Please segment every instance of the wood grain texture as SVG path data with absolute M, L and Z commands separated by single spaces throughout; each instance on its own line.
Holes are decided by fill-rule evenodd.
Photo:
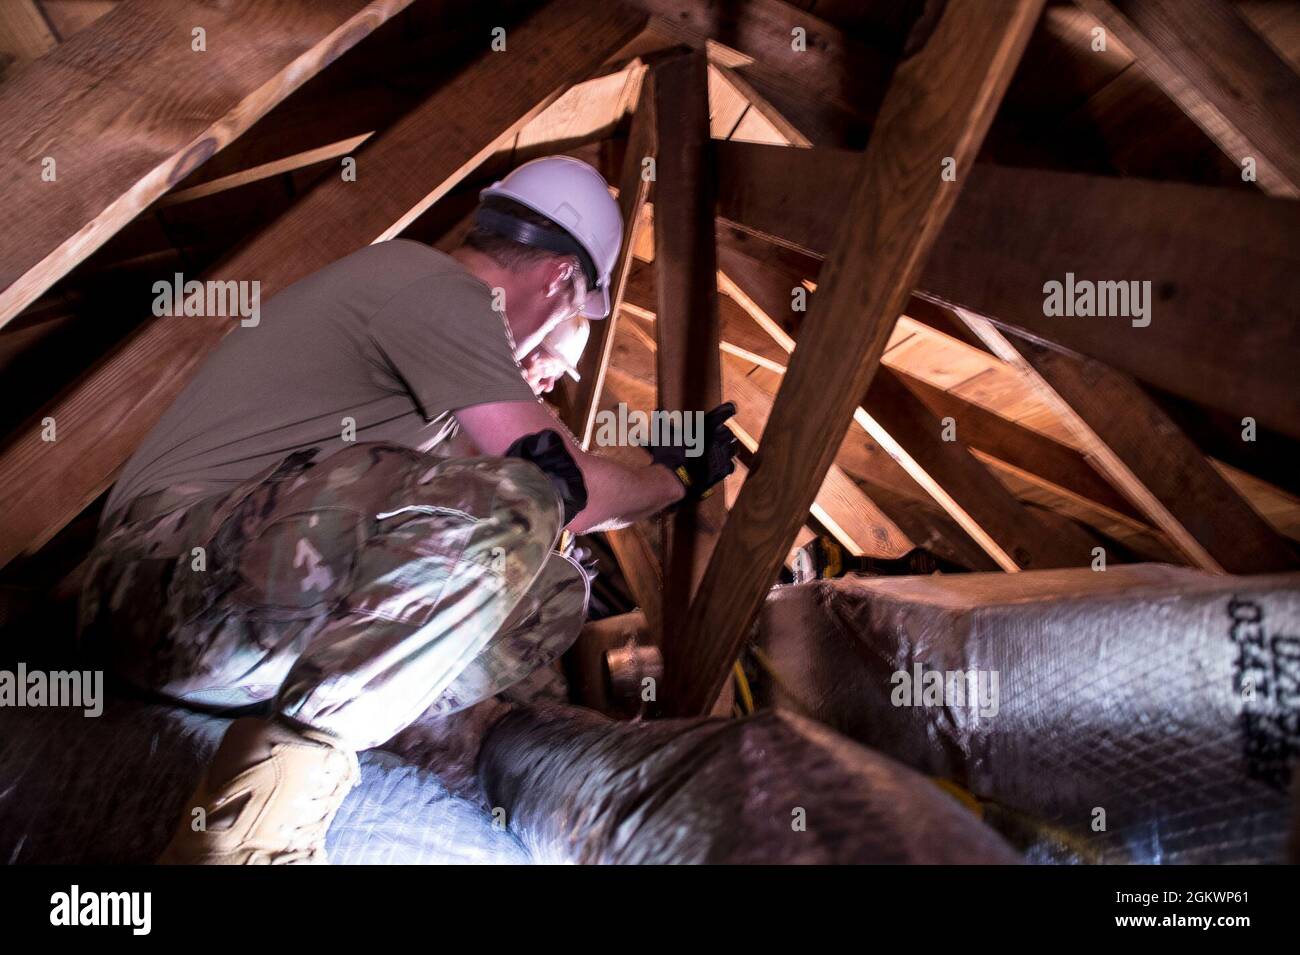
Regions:
M 658 321 L 655 325 L 657 405 L 660 410 L 685 413 L 706 412 L 722 402 L 714 224 L 715 187 L 710 142 L 707 57 L 701 52 L 691 52 L 656 65 L 652 71 L 656 144 L 654 230 Z M 726 517 L 725 501 L 720 493 L 693 504 L 681 506 L 663 521 L 664 587 L 664 659 L 682 652 L 676 638 L 684 628 L 684 617 Z
M 635 0 L 642 9 L 655 16 L 665 36 L 703 51 L 757 96 L 762 104 L 756 115 L 768 107 L 815 142 L 855 149 L 862 148 L 888 82 L 893 58 L 813 15 L 781 0 L 749 0 L 742 4 L 721 0 Z M 795 49 L 792 30 L 801 27 L 806 38 L 805 49 Z
M 836 464 L 832 462 L 815 496 L 810 511 L 848 552 L 856 556 L 900 557 L 916 546 L 897 526 Z M 724 394 L 738 405 L 736 432 L 742 443 L 752 452 L 758 452 L 775 397 L 775 390 L 765 385 L 762 376 L 751 376 L 743 359 L 728 355 L 724 361 Z
M 1085 451 L 1112 483 L 1164 534 L 1192 565 L 1214 573 L 1250 574 L 1293 569 L 1298 565 L 1295 551 L 1245 501 L 1158 406 L 1127 376 L 1099 362 L 1023 336 L 1004 334 L 986 321 L 971 319 L 972 327 L 1009 360 L 1017 362 L 1075 429 Z
M 870 542 L 862 548 L 865 555 L 897 557 L 913 546 L 923 547 L 970 570 L 998 570 L 997 566 L 921 490 L 893 460 L 877 449 L 863 467 L 867 442 L 845 440 L 810 511 L 809 523 L 821 523 L 813 515 L 826 512 L 834 522 L 837 505 L 848 500 L 855 511 L 844 523 L 848 526 L 871 519 L 870 514 L 881 514 L 877 524 L 870 526 L 859 540 L 882 543 L 878 552 Z M 621 328 L 609 374 L 612 389 L 633 408 L 649 410 L 654 404 L 652 336 L 635 323 L 654 321 L 653 311 L 624 306 L 630 312 Z M 757 367 L 750 367 L 748 376 L 765 395 L 759 402 L 751 395 L 735 392 L 745 416 L 738 424 L 738 432 L 753 420 L 748 409 L 758 408 L 759 424 L 749 426 L 753 434 L 760 434 L 779 384 L 764 381 Z M 862 497 L 850 495 L 845 491 L 826 487 L 841 469 L 863 493 Z M 742 442 L 736 476 L 748 472 L 739 462 L 753 457 L 749 449 L 758 443 L 754 441 L 747 445 Z M 831 526 L 822 525 L 818 532 L 834 535 L 844 547 L 852 549 L 846 539 L 832 532 Z M 733 394 L 727 364 L 724 359 L 724 394 Z M 728 504 L 733 506 L 738 487 L 733 489 L 733 479 L 727 479 Z M 797 545 L 817 535 L 804 529 L 798 533 Z M 729 328 L 725 296 L 720 301 L 725 331 Z
M 1011 494 L 965 446 L 960 426 L 954 426 L 955 441 L 943 438 L 944 424 L 888 369 L 882 369 L 873 379 L 855 416 L 863 426 L 1005 572 L 1053 567 L 1086 566 L 1091 556 L 1089 542 L 1079 534 L 1054 534 Z
M 57 45 L 58 39 L 34 0 L 7 0 L 0 4 L 0 59 L 11 56 L 17 63 L 43 56 Z
M 719 296 L 723 384 L 723 397 L 738 404 L 733 429 L 749 452 L 756 452 L 780 379 L 759 370 L 782 375 L 786 370 L 787 353 L 758 328 L 729 295 Z M 915 546 L 887 515 L 870 500 L 836 464 L 831 466 L 810 510 L 846 550 L 855 555 L 898 557 Z M 619 370 L 652 382 L 655 344 L 648 324 L 656 321 L 653 284 L 649 268 L 633 268 L 625 306 L 631 320 L 617 355 Z
M 1077 0 L 1136 55 L 1136 62 L 1240 168 L 1245 158 L 1254 158 L 1259 187 L 1272 197 L 1300 198 L 1300 76 L 1230 3 L 1219 0 Z
M 940 418 L 907 390 L 888 367 L 876 375 L 862 405 L 853 410 L 854 424 L 878 447 L 883 449 L 918 489 L 932 498 L 952 520 L 938 524 L 931 521 L 925 539 L 953 535 L 948 543 L 960 547 L 968 537 L 1002 570 L 1012 572 L 1032 567 L 1080 565 L 1087 562 L 1090 546 L 1080 534 L 1052 534 L 965 447 L 965 430 L 959 431 L 957 444 L 943 441 Z M 783 358 L 796 347 L 799 322 L 791 320 L 785 288 L 793 279 L 779 276 L 774 270 L 757 270 L 746 257 L 721 248 L 720 284 L 769 336 Z M 944 328 L 960 320 L 945 313 L 926 316 Z M 778 322 L 758 301 L 786 313 L 787 323 Z M 1083 458 L 1075 453 L 1075 468 L 1092 473 Z M 872 460 L 862 471 L 879 474 L 881 467 Z M 1097 479 L 1102 489 L 1117 497 L 1106 483 Z M 1029 433 L 1000 418 L 1012 430 Z M 730 342 L 733 325 L 723 327 Z M 971 406 L 991 418 L 999 417 Z M 1038 439 L 1051 446 L 1050 439 Z
M 358 154 L 358 180 L 327 179 L 206 277 L 260 281 L 264 298 L 363 245 L 394 236 L 571 83 L 582 79 L 637 34 L 645 18 L 615 3 L 564 3 L 547 6 L 511 31 L 509 54 L 485 52 L 477 66 L 459 73 L 401 121 L 370 141 Z M 9 490 L 0 508 L 0 565 L 44 543 L 66 522 L 103 491 L 206 354 L 234 324 L 228 320 L 178 317 L 151 320 L 13 438 L 0 455 L 0 483 Z M 40 439 L 40 419 L 48 414 L 57 420 L 58 441 L 47 443 Z
M 1033 481 L 1126 517 L 1140 519 L 1137 510 L 1093 469 L 1083 454 L 1071 447 L 1007 419 L 973 402 L 935 387 L 905 372 L 896 372 L 900 380 L 939 418 L 951 417 L 964 444 L 1004 463 Z
M 622 244 L 611 278 L 611 313 L 605 320 L 593 322 L 591 339 L 577 365 L 581 377 L 573 390 L 566 422 L 585 447 L 589 446 L 614 339 L 614 335 L 633 257 L 642 207 L 648 195 L 649 181 L 643 173 L 643 160 L 655 155 L 653 99 L 643 85 L 634 116 L 618 184 L 618 199 L 623 222 Z
M 1238 415 L 1249 415 L 1281 433 L 1300 438 L 1300 389 L 1293 387 L 1294 369 L 1300 366 L 1300 340 L 1291 323 L 1264 317 L 1292 315 L 1300 295 L 1300 203 L 1270 199 L 1244 191 L 1000 167 L 976 164 L 917 284 L 918 292 L 1091 356 L 1167 392 Z M 815 254 L 824 254 L 854 182 L 854 153 L 715 142 L 719 183 L 719 215 L 730 222 Z M 1151 323 L 1135 328 L 1128 317 L 1070 318 L 1044 315 L 1044 283 L 1064 280 L 1067 272 L 1092 281 L 1150 281 Z
M 7 184 L 8 214 L 24 226 L 0 232 L 0 325 L 4 324 L 179 180 L 245 130 L 300 85 L 407 5 L 411 0 L 240 0 L 219 6 L 189 0 L 164 4 L 127 0 L 0 89 L 0 176 Z M 193 51 L 191 31 L 201 27 L 207 32 L 206 52 Z M 56 179 L 42 179 L 45 158 L 54 159 Z
M 611 279 L 611 313 L 605 320 L 594 322 L 592 337 L 578 364 L 581 377 L 573 391 L 566 422 L 585 448 L 590 446 L 596 413 L 599 409 L 636 240 L 637 229 L 642 220 L 641 209 L 648 195 L 649 181 L 643 174 L 643 159 L 654 156 L 654 98 L 643 85 L 637 102 L 619 181 L 619 202 L 623 223 L 622 245 Z M 662 567 L 647 537 L 646 525 L 639 524 L 607 532 L 607 538 L 623 576 L 649 624 L 649 632 L 656 643 L 662 631 Z
M 690 612 L 682 642 L 691 655 L 666 659 L 665 702 L 673 714 L 702 713 L 715 697 L 833 459 L 843 429 L 874 374 L 894 324 L 918 278 L 926 256 L 947 219 L 962 183 L 941 180 L 941 160 L 952 156 L 960 169 L 974 158 L 1042 8 L 1041 2 L 973 2 L 954 0 L 945 6 L 912 56 L 904 59 L 895 73 L 820 276 L 819 293 L 768 422 L 765 443 L 729 517 Z

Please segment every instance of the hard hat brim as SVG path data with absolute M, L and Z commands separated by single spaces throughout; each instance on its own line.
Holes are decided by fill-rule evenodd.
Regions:
M 588 294 L 580 313 L 585 317 L 598 320 L 607 318 L 611 308 L 611 302 L 608 285 L 608 280 L 604 285 Z

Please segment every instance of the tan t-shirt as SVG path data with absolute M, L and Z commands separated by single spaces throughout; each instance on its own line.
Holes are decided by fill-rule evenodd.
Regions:
M 355 441 L 385 441 L 429 451 L 455 431 L 454 409 L 490 402 L 536 400 L 513 355 L 513 345 L 502 314 L 492 309 L 491 290 L 451 257 L 414 241 L 396 240 L 368 246 L 291 285 L 261 305 L 259 325 L 232 329 L 129 460 L 109 498 L 106 515 L 143 493 L 193 483 L 217 493 L 247 480 L 295 451 L 321 446 L 328 453 L 344 448 L 345 418 L 355 420 Z

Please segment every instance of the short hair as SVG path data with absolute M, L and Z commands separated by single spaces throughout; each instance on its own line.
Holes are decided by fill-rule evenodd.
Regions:
M 475 222 L 462 243 L 490 257 L 504 268 L 514 268 L 547 259 L 567 257 L 562 254 L 524 244 L 497 233 Z M 514 200 L 501 196 L 490 196 L 482 202 L 483 207 L 492 209 L 529 224 L 552 231 L 564 232 L 563 228 L 551 219 Z

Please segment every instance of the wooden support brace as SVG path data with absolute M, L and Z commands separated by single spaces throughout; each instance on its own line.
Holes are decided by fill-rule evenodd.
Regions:
M 689 652 L 666 658 L 665 704 L 673 714 L 703 713 L 716 695 L 834 457 L 842 431 L 875 372 L 891 330 L 919 276 L 924 260 L 954 203 L 961 184 L 940 178 L 945 158 L 953 158 L 960 170 L 975 157 L 1042 7 L 1040 0 L 952 0 L 939 13 L 916 53 L 902 63 L 894 75 L 822 272 L 818 295 L 767 424 L 765 442 L 722 533 L 692 607 L 679 645 Z
M 1294 370 L 1300 363 L 1300 339 L 1287 321 L 1260 321 L 1260 316 L 1291 314 L 1300 295 L 1300 203 L 1270 199 L 1247 191 L 979 165 L 970 168 L 951 225 L 938 239 L 918 282 L 917 291 L 1097 359 L 1172 394 L 1257 421 L 1291 437 L 1300 437 L 1300 390 L 1293 386 Z M 819 255 L 825 252 L 856 177 L 856 153 L 719 142 L 714 144 L 719 180 L 719 216 L 732 224 Z M 1146 301 L 1146 318 L 1120 314 L 1071 317 L 1045 312 L 1045 284 L 1075 279 L 1135 285 Z
M 658 305 L 655 324 L 658 408 L 671 413 L 706 412 L 722 401 L 714 226 L 715 190 L 711 159 L 706 55 L 697 51 L 660 62 L 652 71 L 656 137 L 655 192 L 655 268 Z M 664 659 L 681 651 L 676 639 L 684 626 L 684 616 L 727 514 L 721 493 L 694 504 L 683 506 L 664 521 Z
M 1003 570 L 1010 572 L 1051 567 L 1086 566 L 1090 558 L 1091 543 L 1081 534 L 1052 533 L 962 444 L 960 426 L 953 421 L 951 440 L 943 434 L 946 426 L 888 369 L 880 369 L 854 417 L 936 501 Z
M 573 391 L 566 423 L 585 448 L 589 447 L 604 380 L 613 346 L 614 336 L 631 266 L 642 209 L 648 195 L 650 181 L 644 160 L 655 156 L 653 98 L 643 86 L 633 119 L 618 185 L 620 211 L 623 222 L 622 244 L 611 278 L 611 312 L 604 320 L 593 322 L 591 339 L 577 366 L 581 377 Z
M 1080 6 L 1092 13 L 1108 31 L 1136 54 L 1137 63 L 1220 148 L 1242 172 L 1252 171 L 1260 188 L 1270 195 L 1285 198 L 1300 198 L 1300 77 L 1269 43 L 1256 32 L 1238 9 L 1224 0 L 1078 0 Z
M 1118 490 L 1131 500 L 1194 566 L 1214 573 L 1266 573 L 1296 568 L 1297 560 L 1293 550 L 1252 508 L 1132 379 L 1101 363 L 1027 337 L 1007 334 L 979 317 L 965 315 L 967 322 L 999 355 L 1024 369 L 1041 393 L 1074 430 L 1085 451 Z
M 940 420 L 906 388 L 891 369 L 881 369 L 861 405 L 853 410 L 854 422 L 896 462 L 1001 569 L 1011 572 L 1032 567 L 1075 566 L 1087 563 L 1091 546 L 1082 534 L 1053 534 L 970 453 L 954 432 L 952 441 L 945 440 Z M 772 287 L 787 285 L 789 279 L 769 282 L 738 255 L 723 255 L 724 262 L 737 270 L 735 279 L 724 270 L 719 273 L 720 286 L 739 304 L 785 353 L 793 352 L 797 341 L 766 309 L 787 308 L 781 291 Z M 1081 457 L 1077 466 L 1090 471 Z
M 277 3 L 209 4 L 186 0 L 162 4 L 129 0 L 0 88 L 0 178 L 10 185 L 6 212 L 25 227 L 0 231 L 0 326 L 6 323 L 162 194 L 336 58 L 409 4 L 412 0 L 287 0 Z M 212 48 L 196 54 L 191 31 L 203 26 Z

